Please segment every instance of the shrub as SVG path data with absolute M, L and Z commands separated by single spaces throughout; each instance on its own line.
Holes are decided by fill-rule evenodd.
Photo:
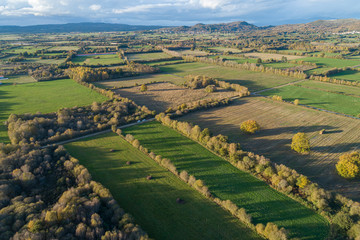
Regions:
M 336 163 L 336 168 L 339 175 L 345 178 L 354 178 L 359 176 L 360 170 L 360 153 L 358 152 L 351 152 L 353 153 L 348 153 L 341 155 L 337 164 Z
M 216 91 L 216 86 L 214 85 L 209 85 L 205 88 L 205 92 L 211 93 Z
M 254 134 L 255 132 L 260 130 L 260 127 L 258 123 L 254 120 L 249 120 L 242 122 L 242 123 L 240 127 L 241 131 L 243 131 L 245 133 L 250 134 Z
M 299 153 L 308 153 L 310 150 L 310 142 L 309 138 L 305 135 L 305 133 L 300 132 L 296 134 L 295 134 L 293 138 L 292 137 L 291 149 Z
M 142 84 L 140 88 L 140 91 L 143 92 L 147 91 L 148 89 L 147 90 L 147 85 L 146 84 Z

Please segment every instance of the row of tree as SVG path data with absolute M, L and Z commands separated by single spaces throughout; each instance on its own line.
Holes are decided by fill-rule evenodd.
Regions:
M 360 236 L 360 223 L 356 223 L 360 217 L 360 204 L 344 197 L 338 194 L 328 192 L 321 188 L 316 184 L 311 182 L 307 177 L 296 172 L 296 171 L 285 166 L 273 163 L 268 159 L 250 152 L 245 152 L 239 149 L 239 144 L 232 143 L 228 143 L 228 138 L 222 135 L 212 136 L 208 129 L 201 130 L 199 126 L 194 126 L 189 123 L 173 120 L 168 116 L 163 113 L 156 116 L 156 119 L 165 125 L 177 130 L 192 139 L 199 142 L 208 149 L 220 155 L 236 167 L 240 169 L 248 172 L 264 180 L 274 188 L 305 204 L 310 208 L 312 208 L 330 220 L 332 224 L 331 237 L 336 238 L 341 238 L 348 237 L 351 239 L 358 239 Z
M 205 185 L 204 181 L 200 179 L 196 179 L 196 177 L 188 174 L 188 172 L 184 170 L 180 172 L 177 170 L 176 166 L 172 163 L 170 159 L 164 158 L 160 155 L 157 155 L 153 152 L 149 152 L 149 150 L 141 145 L 138 139 L 135 139 L 133 135 L 128 134 L 124 137 L 120 129 L 115 132 L 122 137 L 136 148 L 144 153 L 160 165 L 167 169 L 175 175 L 180 179 L 195 189 L 209 199 L 228 211 L 242 222 L 255 231 L 259 234 L 271 240 L 284 240 L 288 239 L 287 233 L 284 228 L 278 228 L 278 226 L 270 222 L 265 225 L 260 223 L 256 225 L 252 223 L 252 219 L 251 215 L 247 214 L 245 208 L 240 208 L 230 200 L 222 200 L 216 197 L 210 192 L 208 187 Z
M 100 239 L 104 240 L 137 239 L 148 239 L 147 235 L 139 226 L 135 224 L 132 217 L 121 209 L 108 190 L 99 183 L 92 180 L 89 172 L 75 159 L 70 156 L 63 147 L 52 147 L 41 149 L 34 149 L 27 146 L 13 145 L 11 152 L 4 152 L 5 146 L 0 143 L 0 174 L 1 180 L 0 187 L 1 191 L 0 198 L 1 217 L 0 222 L 0 239 L 65 239 Z

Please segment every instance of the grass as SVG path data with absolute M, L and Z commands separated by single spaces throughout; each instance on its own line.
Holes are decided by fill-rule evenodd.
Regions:
M 0 142 L 8 142 L 7 131 L 3 123 L 11 113 L 17 114 L 43 112 L 43 113 L 56 111 L 61 108 L 66 107 L 81 106 L 88 105 L 95 101 L 99 103 L 108 99 L 92 90 L 89 89 L 76 83 L 70 79 L 59 80 L 15 85 L 6 85 L 0 86 Z
M 360 179 L 349 181 L 338 176 L 335 167 L 340 155 L 360 148 L 360 137 L 359 120 L 338 115 L 300 107 L 291 104 L 287 104 L 260 97 L 248 97 L 234 101 L 231 105 L 220 108 L 209 109 L 205 111 L 199 111 L 185 115 L 180 120 L 197 124 L 202 128 L 208 128 L 215 134 L 222 134 L 228 136 L 230 141 L 240 143 L 242 148 L 247 151 L 255 152 L 269 158 L 276 163 L 288 166 L 309 177 L 312 181 L 317 183 L 322 187 L 332 192 L 336 192 L 359 202 L 360 198 Z M 290 145 L 292 137 L 298 132 L 304 132 L 311 140 L 311 152 L 307 155 L 301 155 L 291 151 Z M 246 135 L 241 133 L 240 126 L 241 123 L 250 119 L 256 120 L 261 127 L 261 131 L 253 135 Z M 319 130 L 326 129 L 325 134 L 320 135 Z
M 360 73 L 359 71 L 351 70 L 347 70 L 331 75 L 330 77 L 337 79 L 339 79 L 351 81 L 360 81 Z
M 267 73 L 255 72 L 244 70 L 214 65 L 194 62 L 196 63 L 188 63 L 160 66 L 160 68 L 163 72 L 179 76 L 194 75 L 204 75 L 215 78 L 217 79 L 239 84 L 248 87 L 250 91 L 256 91 L 280 85 L 299 80 L 297 78 L 281 76 Z
M 0 81 L 4 84 L 10 84 L 17 83 L 15 84 L 27 83 L 36 82 L 33 78 L 27 75 L 14 75 L 12 76 L 7 76 L 5 77 L 9 79 L 1 80 Z
M 257 61 L 257 59 L 253 58 L 246 58 L 238 56 L 230 55 L 222 55 L 218 56 L 212 56 L 209 58 L 215 58 L 220 57 L 224 59 L 224 60 L 233 61 L 237 62 L 238 63 L 242 64 L 247 62 L 248 63 L 256 63 Z
M 96 65 L 100 64 L 103 65 L 114 64 L 118 64 L 123 63 L 123 60 L 119 58 L 119 56 L 115 54 L 108 54 L 104 55 L 100 55 L 84 56 L 77 56 L 72 59 L 72 62 L 75 63 L 90 65 Z
M 127 56 L 129 60 L 135 60 L 133 61 L 140 60 L 152 60 L 159 59 L 170 58 L 171 56 L 163 52 L 156 52 L 152 53 L 143 53 L 129 54 L 125 55 Z
M 335 112 L 356 116 L 360 113 L 360 98 L 358 97 L 349 96 L 325 91 L 320 89 L 316 89 L 314 83 L 307 83 L 302 86 L 313 85 L 313 89 L 301 87 L 301 84 L 285 86 L 280 88 L 270 90 L 260 93 L 263 95 L 268 96 L 277 95 L 282 96 L 283 100 L 290 101 L 294 101 L 295 99 L 299 99 L 301 104 L 308 105 L 314 107 L 323 109 Z
M 212 47 L 208 49 L 215 50 L 217 52 L 230 52 L 237 53 L 241 53 L 241 50 L 239 49 L 234 48 L 220 47 Z
M 335 84 L 324 82 L 317 81 L 313 81 L 309 80 L 309 81 L 300 82 L 295 85 L 323 91 L 329 91 L 340 94 L 349 95 L 360 97 L 360 88 L 351 86 Z M 360 108 L 359 111 L 360 113 Z
M 54 46 L 50 48 L 47 50 L 54 51 L 63 51 L 67 52 L 68 51 L 73 51 L 71 50 L 75 51 L 79 49 L 79 47 L 77 46 Z
M 124 134 L 132 134 L 140 141 L 142 145 L 155 153 L 171 160 L 180 171 L 185 170 L 196 177 L 203 180 L 213 194 L 221 199 L 228 199 L 232 201 L 240 207 L 243 207 L 252 215 L 254 223 L 262 223 L 273 222 L 281 227 L 285 227 L 290 233 L 290 237 L 299 237 L 303 239 L 323 239 L 327 236 L 328 230 L 328 224 L 325 219 L 311 210 L 273 189 L 263 182 L 249 174 L 239 170 L 226 161 L 210 152 L 199 144 L 187 138 L 175 131 L 157 122 L 151 122 L 124 129 Z
M 334 68 L 352 67 L 355 66 L 360 65 L 360 60 L 348 59 L 342 59 L 326 58 L 306 57 L 305 58 L 297 59 L 302 61 L 316 63 L 320 68 L 308 71 L 308 73 L 321 73 L 331 69 Z
M 192 239 L 262 239 L 253 232 L 247 228 L 223 209 L 204 197 L 154 161 L 118 136 L 111 133 L 68 144 L 64 147 L 83 164 L 88 169 L 94 180 L 102 183 L 112 194 L 122 208 L 135 217 L 135 221 L 148 233 L 151 238 L 160 239 L 171 239 L 175 240 Z M 182 204 L 175 203 L 177 198 L 185 199 L 186 203 Z M 146 180 L 148 175 L 154 176 L 152 181 Z M 131 161 L 132 165 L 126 165 L 126 161 Z M 115 153 L 108 150 L 114 149 Z
M 3 51 L 5 53 L 10 53 L 17 54 L 25 52 L 32 53 L 34 53 L 39 50 L 43 50 L 49 47 L 43 46 L 21 46 L 23 47 L 18 47 L 10 49 Z
M 261 58 L 262 60 L 273 59 L 280 60 L 283 58 L 281 57 L 285 57 L 289 60 L 292 60 L 300 58 L 302 58 L 301 56 L 289 55 L 280 54 L 272 53 L 264 53 L 252 52 L 250 53 L 245 53 L 244 55 L 248 57 L 259 58 Z
M 180 63 L 185 61 L 181 60 L 173 60 L 163 61 L 160 60 L 155 62 L 144 63 L 150 66 L 159 65 L 175 64 Z

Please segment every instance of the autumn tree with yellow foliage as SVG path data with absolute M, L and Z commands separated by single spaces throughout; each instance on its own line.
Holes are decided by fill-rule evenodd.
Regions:
M 254 134 L 255 132 L 260 130 L 260 125 L 254 120 L 249 120 L 242 122 L 242 123 L 240 127 L 241 131 L 243 131 L 245 133 L 250 134 Z
M 301 153 L 305 154 L 310 152 L 310 140 L 306 135 L 305 133 L 300 132 L 296 134 L 295 134 L 293 138 L 292 137 L 291 149 L 299 153 Z
M 358 152 L 351 152 L 353 153 L 348 153 L 341 155 L 337 164 L 336 163 L 336 168 L 339 175 L 345 178 L 349 178 L 349 179 L 353 178 L 358 177 L 360 176 L 360 153 Z

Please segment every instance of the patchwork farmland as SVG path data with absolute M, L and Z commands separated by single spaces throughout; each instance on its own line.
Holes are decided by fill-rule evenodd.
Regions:
M 360 137 L 359 120 L 349 118 L 332 114 L 304 108 L 285 103 L 281 103 L 259 97 L 253 97 L 237 100 L 229 106 L 221 108 L 192 113 L 181 118 L 181 120 L 188 121 L 198 125 L 203 128 L 208 128 L 215 134 L 223 134 L 229 137 L 231 141 L 239 142 L 244 150 L 256 152 L 258 154 L 262 154 L 274 161 L 285 165 L 295 169 L 323 187 L 329 190 L 341 193 L 356 200 L 360 200 L 360 188 L 356 181 L 346 180 L 337 175 L 335 168 L 335 164 L 338 160 L 340 155 L 346 152 L 359 149 L 360 145 L 359 141 Z M 311 153 L 308 155 L 300 155 L 292 152 L 290 148 L 291 139 L 296 132 L 304 132 L 311 138 Z M 260 125 L 262 130 L 254 135 L 245 135 L 240 130 L 240 123 L 249 119 L 255 119 Z M 320 135 L 318 132 L 325 128 L 325 134 Z

